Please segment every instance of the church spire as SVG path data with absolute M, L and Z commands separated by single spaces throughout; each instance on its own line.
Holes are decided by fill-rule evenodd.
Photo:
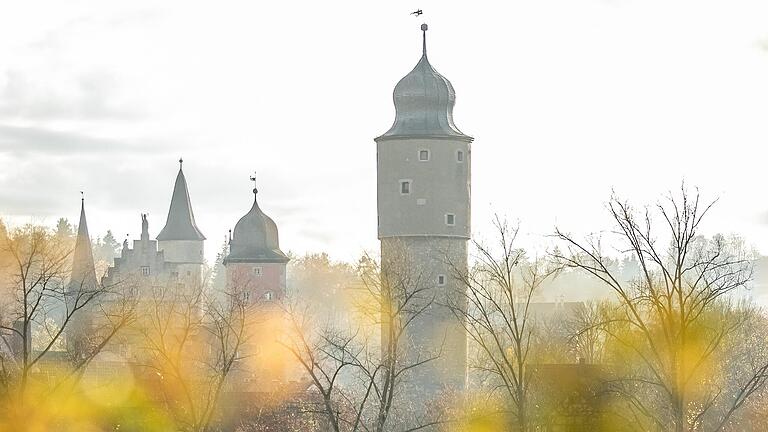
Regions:
M 75 246 L 73 256 L 73 263 L 71 275 L 70 290 L 79 290 L 86 287 L 92 289 L 96 284 L 95 266 L 93 258 L 91 241 L 89 236 L 84 206 L 84 197 L 81 191 L 81 209 Z
M 192 209 L 186 180 L 182 169 L 183 159 L 179 159 L 179 168 L 174 187 L 166 224 L 157 236 L 157 240 L 205 240 L 205 237 L 196 225 Z

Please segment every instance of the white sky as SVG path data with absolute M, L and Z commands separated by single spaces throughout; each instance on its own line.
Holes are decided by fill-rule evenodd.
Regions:
M 150 212 L 150 233 L 155 236 L 165 221 L 179 156 L 183 156 L 196 218 L 207 240 L 207 256 L 212 260 L 226 233 L 251 206 L 249 174 L 258 171 L 261 207 L 278 222 L 283 251 L 328 251 L 338 259 L 354 259 L 363 248 L 376 249 L 375 137 L 387 130 L 395 116 L 390 94 L 396 82 L 417 63 L 421 48 L 419 24 L 429 22 L 428 47 L 431 63 L 454 84 L 457 94 L 455 117 L 459 129 L 473 136 L 473 231 L 483 233 L 494 211 L 519 220 L 533 243 L 557 225 L 576 234 L 609 228 L 603 207 L 612 190 L 638 203 L 652 202 L 684 181 L 721 200 L 709 220 L 708 231 L 741 232 L 763 252 L 768 252 L 768 204 L 764 197 L 768 104 L 768 1 L 591 0 L 479 2 L 418 1 L 376 2 L 176 2 L 34 1 L 9 2 L 0 7 L 0 215 L 15 223 L 31 220 L 53 224 L 60 215 L 77 221 L 79 190 L 85 190 L 89 225 L 93 237 L 112 229 L 117 237 L 138 238 L 141 212 Z M 408 15 L 417 7 L 426 11 L 422 20 Z

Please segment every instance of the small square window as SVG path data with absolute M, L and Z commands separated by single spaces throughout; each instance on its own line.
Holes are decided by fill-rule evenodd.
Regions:
M 438 286 L 444 286 L 446 283 L 446 279 L 445 275 L 441 274 L 437 276 L 437 282 Z
M 446 225 L 453 226 L 455 225 L 455 215 L 450 213 L 445 215 L 445 221 Z
M 419 161 L 428 161 L 429 159 L 429 150 L 420 150 L 419 153 Z
M 403 195 L 410 194 L 411 192 L 411 181 L 409 180 L 401 180 L 400 183 L 400 193 Z
M 263 272 L 263 271 L 262 267 L 254 267 L 253 269 L 254 275 L 258 277 L 262 276 Z
M 150 267 L 148 266 L 142 266 L 141 268 L 141 272 L 143 276 L 149 276 L 150 274 Z
M 464 153 L 462 150 L 458 150 L 460 151 L 457 151 L 457 162 L 463 162 L 464 160 Z

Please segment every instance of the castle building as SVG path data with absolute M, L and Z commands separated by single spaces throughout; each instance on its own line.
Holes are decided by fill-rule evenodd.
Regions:
M 254 197 L 251 209 L 236 223 L 229 242 L 229 252 L 223 261 L 226 272 L 226 290 L 229 295 L 236 296 L 252 311 L 255 321 L 251 329 L 252 334 L 243 350 L 248 352 L 249 361 L 246 367 L 239 371 L 241 386 L 246 391 L 267 391 L 285 383 L 288 371 L 289 357 L 278 341 L 280 335 L 284 334 L 287 324 L 283 311 L 279 306 L 279 301 L 285 298 L 286 288 L 286 266 L 290 259 L 280 250 L 277 226 L 274 221 L 261 210 L 257 197 L 258 190 L 254 187 L 253 191 Z
M 119 257 L 114 258 L 114 265 L 107 269 L 107 273 L 102 279 L 102 285 L 106 287 L 114 287 L 124 283 L 128 289 L 146 288 L 165 283 L 169 280 L 176 279 L 178 275 L 175 265 L 166 262 L 163 251 L 158 249 L 158 241 L 150 239 L 148 219 L 146 214 L 141 214 L 141 232 L 140 239 L 133 241 L 133 247 L 129 248 L 127 238 L 123 243 Z M 141 281 L 151 281 L 148 283 L 137 283 Z
M 466 308 L 462 285 L 452 277 L 458 272 L 465 272 L 467 267 L 467 242 L 470 237 L 470 170 L 472 138 L 459 130 L 455 125 L 452 112 L 455 101 L 455 92 L 450 82 L 431 66 L 427 56 L 426 41 L 427 24 L 423 24 L 423 54 L 413 70 L 398 82 L 393 93 L 396 114 L 392 128 L 375 139 L 377 151 L 377 184 L 378 236 L 381 248 L 382 282 L 394 286 L 401 282 L 407 291 L 419 291 L 417 303 L 408 309 L 421 311 L 407 329 L 405 350 L 412 362 L 438 357 L 413 370 L 409 379 L 412 384 L 408 399 L 428 402 L 445 390 L 462 391 L 466 384 L 467 337 L 462 325 L 447 306 Z M 387 340 L 386 330 L 382 326 L 382 339 Z
M 129 249 L 128 240 L 124 241 L 120 257 L 114 258 L 114 265 L 109 268 L 106 275 L 102 280 L 102 284 L 107 287 L 123 284 L 130 289 L 144 289 L 171 283 L 199 287 L 203 279 L 204 245 L 205 237 L 196 225 L 189 195 L 187 183 L 182 168 L 183 161 L 179 159 L 180 166 L 175 182 L 166 224 L 154 240 L 150 239 L 147 214 L 141 214 L 141 234 L 139 240 L 133 240 L 133 247 Z

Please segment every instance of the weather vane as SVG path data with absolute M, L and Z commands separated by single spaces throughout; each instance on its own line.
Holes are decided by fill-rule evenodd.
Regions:
M 252 176 L 250 176 L 250 180 L 254 182 L 254 191 L 258 190 L 257 189 L 256 184 L 256 172 L 255 170 Z
M 417 17 L 423 14 L 423 11 L 420 9 L 410 13 L 413 15 Z

